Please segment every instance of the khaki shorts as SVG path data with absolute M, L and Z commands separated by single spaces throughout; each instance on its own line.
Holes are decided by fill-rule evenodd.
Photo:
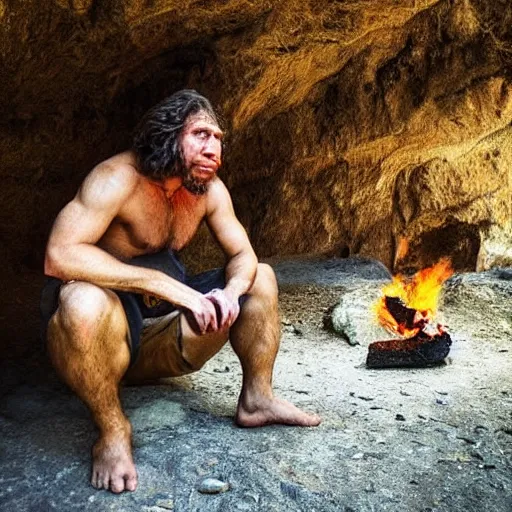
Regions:
M 157 378 L 162 377 L 176 377 L 191 373 L 199 369 L 192 366 L 185 358 L 183 354 L 181 326 L 181 314 L 178 310 L 165 316 L 152 319 L 145 319 L 140 335 L 140 342 L 137 357 L 126 373 L 125 378 L 128 382 L 132 381 L 137 382 L 141 376 L 149 374 L 153 375 Z

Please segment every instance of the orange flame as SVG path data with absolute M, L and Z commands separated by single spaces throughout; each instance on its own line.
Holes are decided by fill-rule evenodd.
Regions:
M 407 307 L 417 311 L 415 319 L 419 320 L 424 319 L 428 321 L 432 321 L 437 310 L 438 299 L 444 281 L 454 274 L 449 259 L 443 258 L 435 265 L 417 272 L 413 277 L 408 279 L 400 275 L 394 276 L 392 282 L 382 289 L 382 295 L 375 307 L 375 312 L 380 323 L 389 330 L 408 338 L 416 335 L 420 331 L 419 327 L 410 329 L 396 321 L 386 307 L 385 297 L 399 297 Z

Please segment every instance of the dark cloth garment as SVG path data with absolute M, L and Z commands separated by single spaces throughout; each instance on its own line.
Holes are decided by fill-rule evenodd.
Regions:
M 204 294 L 216 288 L 225 288 L 225 276 L 224 269 L 215 269 L 192 276 L 187 276 L 184 266 L 172 250 L 164 250 L 157 253 L 139 256 L 132 259 L 128 263 L 133 265 L 160 270 L 167 275 L 185 284 L 199 292 Z M 136 360 L 140 345 L 140 337 L 143 326 L 143 318 L 149 318 L 162 317 L 178 309 L 172 304 L 152 296 L 113 290 L 119 297 L 125 312 L 129 326 L 131 345 L 131 365 Z M 59 300 L 59 293 L 62 281 L 52 277 L 48 277 L 42 291 L 40 307 L 41 319 L 41 334 L 44 345 L 46 344 L 47 328 L 50 319 L 57 309 Z

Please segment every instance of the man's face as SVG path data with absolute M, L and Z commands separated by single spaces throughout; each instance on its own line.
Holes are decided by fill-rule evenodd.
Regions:
M 221 163 L 221 157 L 223 132 L 215 122 L 204 112 L 200 112 L 188 118 L 186 122 L 181 135 L 181 150 L 184 169 L 183 186 L 196 195 L 204 194 L 207 190 L 208 183 L 214 178 Z

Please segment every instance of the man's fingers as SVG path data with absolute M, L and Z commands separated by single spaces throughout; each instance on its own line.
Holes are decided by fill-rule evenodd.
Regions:
M 199 334 L 203 335 L 209 332 L 214 332 L 218 330 L 216 309 L 214 303 L 204 297 L 200 299 L 196 309 L 190 311 L 194 319 Z
M 208 317 L 206 325 L 206 331 L 211 331 L 215 332 L 217 329 L 217 310 L 216 312 L 215 307 L 212 303 L 212 307 L 210 311 L 208 311 Z
M 208 301 L 209 303 L 208 312 L 208 316 L 206 330 L 215 332 L 218 328 L 217 321 L 217 314 L 215 306 L 212 302 Z
M 225 309 L 223 313 L 221 325 L 221 329 L 226 329 L 230 328 L 236 319 L 237 315 L 237 309 L 236 304 L 231 304 L 227 302 L 225 305 Z
M 211 330 L 217 330 L 218 329 L 223 330 L 231 327 L 238 317 L 240 308 L 238 300 L 233 300 L 223 292 L 225 290 L 215 289 L 204 295 L 215 307 L 217 315 L 216 318 L 216 324 L 215 329 L 212 326 Z
M 225 296 L 221 290 L 216 289 L 209 292 L 206 296 L 210 302 L 214 304 L 216 312 L 218 315 L 218 328 L 222 330 L 225 326 L 229 316 L 229 305 L 227 301 Z

